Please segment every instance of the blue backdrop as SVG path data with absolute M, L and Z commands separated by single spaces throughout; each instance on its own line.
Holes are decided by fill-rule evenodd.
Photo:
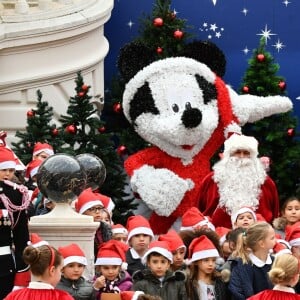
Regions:
M 193 26 L 192 30 L 196 39 L 209 40 L 215 43 L 224 51 L 227 61 L 227 70 L 224 78 L 236 91 L 242 82 L 242 78 L 248 66 L 248 60 L 252 54 L 252 50 L 258 47 L 260 38 L 263 34 L 267 40 L 267 50 L 272 53 L 275 60 L 280 66 L 278 74 L 286 79 L 288 96 L 294 101 L 294 113 L 300 116 L 300 39 L 300 0 L 295 0 L 172 0 L 171 10 L 177 12 L 177 17 L 187 19 L 187 25 Z M 145 0 L 115 0 L 111 18 L 105 26 L 105 34 L 110 44 L 110 50 L 105 62 L 105 85 L 108 89 L 112 78 L 117 73 L 116 62 L 119 50 L 123 45 L 138 36 L 138 32 L 140 21 L 144 14 L 151 14 L 155 1 Z

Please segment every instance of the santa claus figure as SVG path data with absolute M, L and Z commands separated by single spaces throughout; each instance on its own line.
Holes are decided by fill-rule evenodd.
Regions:
M 208 174 L 202 181 L 198 201 L 198 207 L 203 214 L 211 217 L 212 223 L 216 226 L 222 226 L 231 228 L 231 223 L 230 216 L 236 213 L 242 207 L 250 207 L 257 213 L 261 214 L 267 222 L 270 222 L 279 215 L 279 200 L 276 186 L 272 179 L 268 176 L 264 167 L 261 161 L 258 157 L 258 141 L 253 137 L 242 135 L 234 134 L 224 142 L 224 152 L 221 160 L 213 166 L 213 171 Z

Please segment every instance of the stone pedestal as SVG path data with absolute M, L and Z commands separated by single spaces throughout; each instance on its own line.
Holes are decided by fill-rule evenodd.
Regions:
M 98 222 L 94 222 L 92 216 L 81 215 L 77 213 L 66 203 L 57 203 L 55 208 L 49 213 L 44 215 L 31 217 L 29 224 L 29 231 L 37 233 L 41 236 L 41 238 L 49 242 L 49 244 L 56 248 L 73 243 L 78 244 L 85 253 L 88 263 L 84 275 L 89 280 L 93 278 L 94 274 L 94 236 L 99 224 Z

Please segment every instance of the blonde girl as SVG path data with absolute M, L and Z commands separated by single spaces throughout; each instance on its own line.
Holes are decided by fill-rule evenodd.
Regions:
M 266 222 L 257 222 L 249 227 L 245 233 L 241 233 L 238 238 L 236 250 L 233 253 L 231 268 L 231 275 L 229 283 L 229 289 L 232 295 L 232 299 L 236 299 L 243 300 L 263 290 L 273 288 L 272 284 L 269 279 L 267 273 L 270 271 L 273 260 L 270 255 L 270 251 L 276 243 L 275 232 L 272 226 Z

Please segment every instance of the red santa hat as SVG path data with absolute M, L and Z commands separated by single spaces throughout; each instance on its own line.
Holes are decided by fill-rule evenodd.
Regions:
M 30 236 L 30 241 L 27 242 L 28 245 L 34 247 L 34 248 L 46 245 L 50 245 L 49 244 L 47 241 L 43 240 L 42 239 L 37 233 L 31 233 Z
M 78 197 L 78 199 L 75 203 L 75 208 L 78 213 L 82 214 L 87 210 L 95 206 L 100 206 L 104 207 L 103 203 L 102 202 L 99 197 L 99 195 L 93 192 L 91 188 L 88 188 L 84 190 L 83 191 Z
M 255 212 L 253 208 L 251 207 L 246 206 L 242 207 L 236 211 L 236 212 L 231 215 L 231 218 L 232 226 L 234 226 L 234 224 L 237 220 L 237 219 L 240 214 L 247 213 L 247 212 L 251 214 L 253 217 L 254 221 L 257 221 L 257 217 Z
M 215 233 L 216 232 L 220 239 L 219 240 L 220 245 L 223 245 L 226 240 L 226 238 L 227 234 L 232 230 L 226 227 L 223 227 L 219 226 L 221 227 L 216 227 Z
M 150 243 L 149 248 L 144 255 L 142 260 L 145 262 L 147 261 L 147 257 L 152 253 L 158 253 L 166 258 L 171 262 L 169 263 L 173 263 L 173 256 L 170 250 L 168 242 L 164 241 L 158 241 L 158 240 Z
M 33 156 L 35 156 L 41 153 L 41 152 L 45 152 L 46 153 L 50 156 L 54 154 L 54 151 L 52 146 L 47 143 L 44 143 L 38 142 L 34 145 L 33 152 Z
M 299 221 L 292 225 L 287 225 L 285 231 L 285 239 L 288 243 L 289 241 L 290 246 L 300 246 L 300 221 Z
M 137 300 L 139 296 L 139 295 L 143 295 L 145 293 L 141 291 L 121 291 L 120 296 L 121 296 L 121 300 Z
M 281 254 L 287 253 L 288 254 L 292 254 L 290 247 L 290 246 L 285 243 L 283 243 L 280 241 L 278 239 L 273 249 L 273 254 L 274 252 L 275 256 L 277 256 Z
M 194 207 L 192 207 L 189 209 L 183 214 L 182 219 L 182 225 L 180 229 L 180 231 L 186 230 L 190 230 L 191 231 L 198 228 L 199 227 L 206 226 L 212 230 L 216 230 L 215 229 L 214 225 L 210 222 L 208 218 L 201 213 L 198 208 Z
M 87 264 L 87 260 L 84 253 L 80 247 L 76 244 L 72 243 L 73 244 L 65 245 L 67 246 L 58 247 L 58 251 L 60 252 L 64 259 L 64 266 L 65 266 L 71 263 L 78 263 L 86 266 Z
M 219 254 L 216 248 L 212 242 L 207 236 L 203 235 L 199 237 L 194 239 L 193 240 L 189 247 L 189 256 L 190 262 L 192 262 L 211 257 L 219 257 Z
M 102 244 L 98 251 L 96 260 L 95 265 L 122 265 L 122 263 L 126 261 L 126 257 L 125 253 L 129 248 L 126 244 L 116 240 L 109 240 L 109 241 Z
M 115 207 L 115 205 L 112 199 L 109 197 L 100 193 L 96 193 L 94 192 L 103 204 L 104 206 L 110 214 L 111 214 L 113 210 Z
M 28 177 L 28 179 L 33 177 L 37 174 L 39 167 L 42 163 L 44 161 L 37 159 L 30 161 L 26 168 L 26 171 L 25 175 L 27 179 Z
M 246 150 L 250 152 L 250 156 L 253 157 L 257 157 L 258 153 L 258 142 L 254 137 L 236 134 L 232 134 L 224 143 L 224 157 L 229 157 L 235 152 L 238 150 Z
M 0 170 L 7 169 L 15 169 L 17 164 L 16 162 L 16 158 L 14 152 L 10 149 L 3 145 L 0 145 Z
M 127 230 L 123 225 L 119 224 L 113 224 L 111 227 L 112 230 L 112 234 L 123 234 L 128 235 L 128 231 Z
M 186 251 L 186 247 L 183 241 L 179 235 L 174 229 L 170 229 L 166 234 L 161 235 L 158 237 L 158 241 L 164 241 L 168 243 L 170 251 L 173 252 L 181 248 L 184 248 Z
M 151 237 L 151 240 L 154 239 L 154 235 L 149 223 L 149 222 L 147 219 L 140 215 L 135 215 L 137 216 L 132 216 L 128 218 L 127 222 L 126 227 L 128 231 L 128 236 L 127 241 L 129 241 L 130 240 L 132 236 L 142 234 L 147 235 Z

